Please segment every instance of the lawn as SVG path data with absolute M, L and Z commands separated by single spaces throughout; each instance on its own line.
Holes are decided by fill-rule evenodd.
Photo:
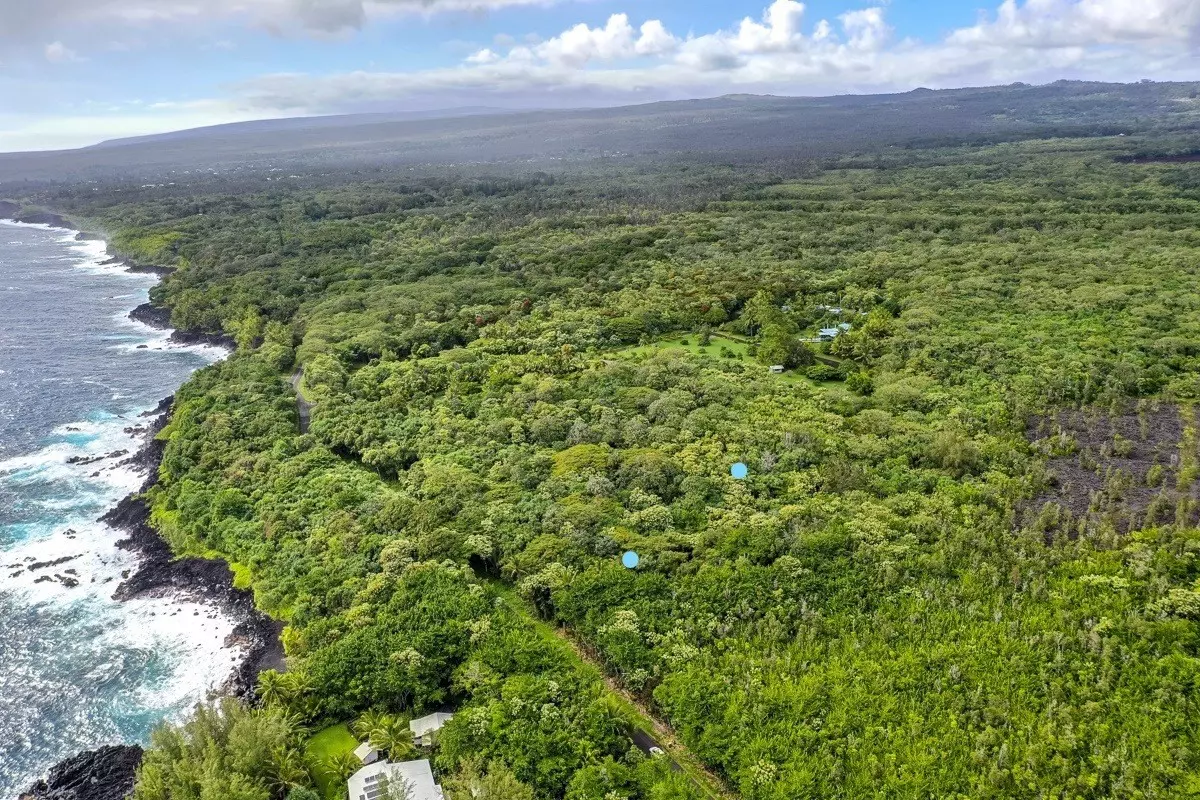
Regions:
M 687 352 L 691 354 L 747 363 L 766 372 L 767 367 L 748 354 L 750 342 L 714 333 L 709 344 L 705 346 L 700 346 L 700 336 L 697 334 L 673 337 L 645 344 L 621 349 L 617 354 L 623 357 L 641 357 L 674 350 Z M 821 388 L 841 385 L 839 381 L 817 382 L 807 379 L 802 370 L 789 370 L 773 377 L 786 382 Z M 831 365 L 836 365 L 838 360 L 822 354 L 817 356 L 819 360 Z
M 685 350 L 693 354 L 736 360 L 752 361 L 747 352 L 749 343 L 714 334 L 709 345 L 701 346 L 699 335 L 682 336 L 663 340 L 622 350 L 620 354 L 633 356 L 648 355 L 672 349 Z
M 325 729 L 311 737 L 305 746 L 305 755 L 310 771 L 322 795 L 329 800 L 342 800 L 345 796 L 345 786 L 340 777 L 325 770 L 323 766 L 329 759 L 340 754 L 353 751 L 359 744 L 358 740 L 353 736 L 346 724 L 338 724 Z

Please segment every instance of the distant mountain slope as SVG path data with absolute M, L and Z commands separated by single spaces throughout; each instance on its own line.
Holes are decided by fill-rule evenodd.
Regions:
M 507 109 L 488 107 L 465 107 L 459 108 L 427 111 L 359 114 L 267 119 L 225 124 L 150 135 L 109 140 L 82 149 L 91 150 L 149 144 L 174 140 L 241 136 L 251 134 L 274 134 L 307 130 L 346 128 L 361 125 L 432 119 L 445 119 L 469 116 L 507 113 Z
M 1101 84 L 1065 81 L 1038 87 L 1024 85 L 936 91 L 921 89 L 903 94 L 798 98 L 742 95 L 601 109 L 467 113 L 424 119 L 385 114 L 260 121 L 117 141 L 82 150 L 0 155 L 0 181 L 156 176 L 175 170 L 225 170 L 233 168 L 324 169 L 336 166 L 466 164 L 497 162 L 581 160 L 607 156 L 635 156 L 686 153 L 752 158 L 761 155 L 805 160 L 896 146 L 923 146 L 1055 136 L 1113 135 L 1148 130 L 1187 131 L 1200 124 L 1200 83 Z

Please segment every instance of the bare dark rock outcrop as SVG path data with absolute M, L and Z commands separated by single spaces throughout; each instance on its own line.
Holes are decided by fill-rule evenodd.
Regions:
M 46 779 L 40 781 L 19 796 L 19 800 L 122 800 L 129 795 L 134 786 L 137 771 L 143 756 L 142 748 L 135 745 L 112 745 L 79 754 L 60 763 L 51 770 Z
M 1119 534 L 1163 524 L 1191 525 L 1200 522 L 1200 453 L 1194 431 L 1193 411 L 1167 401 L 1147 400 L 1115 412 L 1096 408 L 1064 410 L 1029 421 L 1026 437 L 1047 457 L 1044 489 L 1020 510 L 1018 523 L 1041 529 L 1048 540 L 1061 533 L 1073 538 L 1107 529 Z
M 231 337 L 221 334 L 174 329 L 170 338 L 173 343 L 190 345 L 199 344 L 220 347 L 228 349 L 236 349 L 236 343 Z M 137 307 L 129 314 L 129 318 L 157 329 L 164 330 L 171 329 L 169 309 L 154 306 L 150 303 L 145 303 Z

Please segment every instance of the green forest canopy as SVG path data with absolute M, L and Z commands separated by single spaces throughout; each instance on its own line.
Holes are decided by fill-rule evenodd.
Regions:
M 832 797 L 1176 797 L 1200 794 L 1197 712 L 1200 516 L 1194 401 L 1200 394 L 1199 163 L 1116 158 L 1134 148 L 1179 152 L 1179 139 L 1138 138 L 1057 139 L 869 153 L 793 170 L 668 161 L 634 166 L 578 166 L 555 174 L 367 176 L 303 188 L 252 183 L 196 193 L 51 190 L 37 199 L 107 226 L 121 251 L 180 267 L 152 293 L 178 326 L 230 334 L 240 345 L 231 359 L 198 373 L 179 391 L 153 506 L 155 523 L 177 549 L 215 551 L 248 568 L 259 606 L 285 621 L 290 674 L 270 677 L 272 708 L 224 723 L 213 709 L 188 731 L 161 734 L 139 788 L 139 799 L 202 797 L 207 778 L 262 800 L 304 790 L 312 776 L 279 766 L 303 746 L 295 725 L 320 728 L 374 712 L 408 716 L 453 705 L 434 763 L 466 797 L 485 784 L 542 798 L 656 800 L 706 796 L 690 778 L 630 749 L 628 713 L 587 666 L 547 639 L 510 591 L 600 659 L 608 675 L 667 720 L 687 747 L 741 796 L 755 800 Z M 235 764 L 230 744 L 261 729 L 274 738 L 257 761 Z M 302 367 L 312 429 L 301 435 L 289 375 Z M 1083 438 L 1055 421 L 1065 408 L 1083 408 L 1095 437 Z M 1155 453 L 1148 469 L 1122 469 L 1133 440 Z M 853 327 L 830 344 L 804 341 L 845 320 Z M 1054 465 L 1070 462 L 1082 477 L 1065 486 Z M 636 572 L 619 563 L 629 548 L 642 555 Z M 728 475 L 735 460 L 752 468 L 745 482 Z M 766 366 L 787 360 L 793 371 L 777 377 Z

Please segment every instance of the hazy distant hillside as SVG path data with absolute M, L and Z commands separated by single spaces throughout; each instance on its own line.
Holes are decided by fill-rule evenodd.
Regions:
M 0 155 L 0 181 L 153 176 L 177 170 L 248 168 L 321 169 L 334 166 L 384 164 L 398 165 L 579 160 L 607 156 L 625 157 L 651 154 L 702 153 L 751 159 L 757 156 L 815 158 L 893 146 L 920 146 L 1051 136 L 1112 135 L 1150 130 L 1186 132 L 1200 122 L 1200 83 L 1111 84 L 1060 82 L 1048 85 L 934 91 L 921 89 L 906 94 L 815 98 L 739 96 L 590 110 L 455 114 L 435 119 L 403 118 L 399 115 L 364 115 L 255 122 L 126 140 L 74 151 Z
M 212 139 L 269 134 L 273 136 L 283 132 L 290 133 L 307 130 L 342 129 L 366 125 L 433 119 L 449 119 L 459 117 L 510 113 L 509 110 L 489 107 L 466 107 L 431 111 L 356 114 L 257 120 L 183 130 L 162 134 L 123 138 L 101 142 L 83 150 L 106 149 L 182 140 Z

